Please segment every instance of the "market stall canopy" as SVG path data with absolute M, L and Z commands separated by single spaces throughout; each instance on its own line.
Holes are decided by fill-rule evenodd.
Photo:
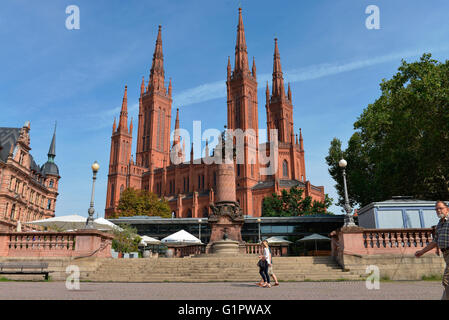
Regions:
M 151 245 L 156 244 L 160 244 L 161 242 L 161 241 L 151 237 L 147 236 L 143 235 L 145 236 L 140 236 L 142 240 L 141 239 L 141 244 L 146 245 L 150 244 Z
M 40 226 L 45 227 L 56 230 L 61 230 L 65 231 L 70 230 L 84 229 L 86 225 L 87 217 L 76 215 L 69 215 L 65 216 L 62 216 L 39 220 L 28 222 L 26 223 Z M 103 218 L 98 218 L 93 221 L 94 229 L 101 230 L 112 230 L 115 228 L 122 229 L 114 224 Z
M 161 240 L 162 243 L 190 243 L 201 244 L 202 242 L 197 238 L 191 234 L 184 230 L 180 230 L 180 231 L 166 237 Z

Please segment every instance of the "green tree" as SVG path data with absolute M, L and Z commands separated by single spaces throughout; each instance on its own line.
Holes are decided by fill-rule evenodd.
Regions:
M 314 214 L 333 214 L 325 210 L 331 205 L 333 200 L 326 194 L 324 202 L 312 201 L 311 196 L 303 197 L 303 190 L 293 187 L 288 191 L 286 190 L 282 190 L 280 196 L 273 192 L 272 196 L 264 198 L 262 208 L 262 216 L 274 216 L 278 217 L 287 216 L 313 215 Z
M 138 250 L 138 246 L 142 239 L 137 235 L 137 230 L 128 225 L 121 225 L 119 230 L 117 227 L 113 231 L 114 238 L 112 242 L 112 248 L 116 251 L 122 253 L 127 253 L 134 252 Z
M 136 190 L 132 188 L 127 188 L 122 192 L 117 209 L 116 217 L 123 216 L 133 216 L 140 215 L 155 216 L 159 216 L 165 218 L 171 217 L 171 213 L 170 208 L 167 201 L 158 198 L 155 194 L 145 190 Z
M 432 200 L 449 198 L 449 61 L 442 63 L 432 59 L 430 54 L 424 54 L 418 62 L 408 63 L 403 60 L 397 74 L 388 81 L 384 79 L 380 85 L 382 95 L 366 108 L 354 124 L 355 133 L 351 136 L 346 150 L 342 150 L 341 141 L 336 138 L 332 141 L 326 161 L 329 166 L 329 172 L 336 182 L 340 206 L 344 201 L 344 195 L 341 169 L 338 166 L 338 162 L 343 156 L 347 161 L 347 178 L 349 198 L 352 205 L 366 205 L 374 201 L 382 201 L 397 195 L 408 195 L 416 198 Z

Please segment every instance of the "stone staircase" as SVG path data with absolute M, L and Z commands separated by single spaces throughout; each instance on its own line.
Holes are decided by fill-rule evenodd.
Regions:
M 174 258 L 140 259 L 102 259 L 95 272 L 83 273 L 82 280 L 97 282 L 256 282 L 260 280 L 257 264 L 257 257 L 247 255 L 228 257 L 219 257 L 211 255 L 204 255 L 196 257 Z M 335 263 L 331 257 L 274 257 L 273 262 L 275 274 L 280 281 L 304 281 L 343 280 L 363 280 L 359 273 L 344 271 Z

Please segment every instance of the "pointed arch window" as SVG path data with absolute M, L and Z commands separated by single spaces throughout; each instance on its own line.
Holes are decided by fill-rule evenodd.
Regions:
M 248 126 L 249 128 L 253 128 L 253 114 L 252 97 L 250 93 L 248 96 Z
M 160 145 L 161 123 L 161 113 L 160 109 L 158 110 L 156 115 L 157 119 L 157 139 L 156 146 L 157 150 L 160 150 Z
M 237 96 L 235 96 L 235 128 L 241 128 L 241 109 L 240 98 Z
M 284 160 L 283 163 L 283 175 L 284 177 L 288 177 L 288 164 L 287 160 Z

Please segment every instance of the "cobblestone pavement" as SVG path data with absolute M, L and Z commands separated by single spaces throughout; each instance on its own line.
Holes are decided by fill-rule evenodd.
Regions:
M 441 282 L 433 281 L 412 281 L 380 282 L 380 290 L 368 290 L 364 281 L 347 282 L 285 282 L 276 287 L 269 288 L 259 288 L 253 283 L 113 283 L 100 283 L 80 282 L 80 290 L 67 290 L 64 282 L 0 282 L 0 300 L 33 299 L 51 300 L 55 299 L 62 300 L 102 300 L 115 299 L 124 300 L 128 299 L 147 300 L 263 300 L 332 300 L 336 299 L 365 300 L 406 300 L 410 299 L 427 300 L 439 300 L 442 293 L 442 287 Z

